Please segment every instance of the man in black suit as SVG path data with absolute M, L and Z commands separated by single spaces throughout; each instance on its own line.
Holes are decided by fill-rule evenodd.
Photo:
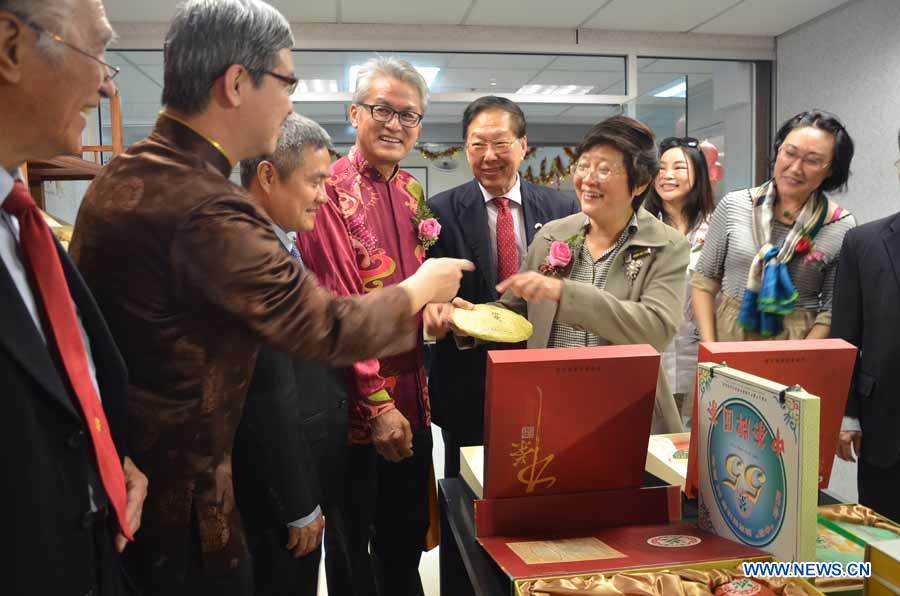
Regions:
M 313 362 L 292 360 L 286 353 L 265 345 L 258 355 L 234 449 L 233 464 L 237 503 L 243 518 L 254 563 L 254 579 L 256 595 L 305 596 L 316 593 L 325 513 L 327 519 L 326 562 L 330 586 L 349 573 L 343 548 L 343 525 L 335 511 L 340 510 L 343 483 L 336 473 L 343 469 L 347 437 L 347 411 L 344 371 Z M 324 186 L 330 168 L 330 137 L 317 123 L 294 113 L 282 126 L 275 154 L 241 162 L 241 182 L 273 221 L 273 228 L 287 251 L 303 263 L 292 234 L 312 230 L 315 224 L 316 211 L 328 202 Z
M 4 559 L 3 592 L 13 594 L 99 594 L 106 596 L 131 593 L 130 584 L 123 572 L 118 556 L 140 524 L 141 509 L 147 489 L 147 480 L 127 456 L 125 398 L 126 368 L 96 303 L 59 242 L 53 238 L 18 171 L 25 161 L 79 152 L 85 121 L 82 112 L 117 92 L 111 80 L 114 72 L 102 62 L 103 49 L 114 35 L 100 3 L 90 0 L 0 0 L 0 159 L 0 382 L 4 427 L 0 440 L 8 484 L 0 493 L 0 511 L 4 511 L 10 549 Z
M 442 227 L 438 240 L 429 250 L 428 257 L 451 256 L 470 259 L 476 263 L 476 271 L 464 274 L 458 296 L 473 303 L 491 302 L 499 299 L 495 287 L 503 278 L 517 271 L 537 230 L 545 223 L 578 212 L 579 206 L 577 200 L 545 187 L 532 184 L 522 179 L 518 170 L 527 150 L 526 123 L 521 107 L 508 99 L 486 95 L 468 105 L 463 116 L 463 136 L 466 143 L 466 154 L 474 175 L 473 181 L 435 195 L 427 202 Z M 433 348 L 429 384 L 433 421 L 441 427 L 445 444 L 445 478 L 459 475 L 459 446 L 482 444 L 486 353 L 491 346 L 458 351 L 452 337 L 440 339 Z M 426 308 L 426 330 L 440 307 Z
M 833 306 L 832 337 L 842 338 L 857 346 L 859 350 L 838 448 L 838 456 L 847 461 L 858 459 L 859 502 L 895 521 L 900 523 L 900 500 L 896 492 L 896 480 L 900 474 L 900 379 L 897 375 L 897 359 L 900 354 L 900 239 L 900 214 L 895 214 L 860 226 L 846 233 L 840 255 Z M 900 169 L 900 160 L 895 164 Z

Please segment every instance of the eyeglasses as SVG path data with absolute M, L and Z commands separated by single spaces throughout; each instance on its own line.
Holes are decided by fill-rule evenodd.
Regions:
M 515 142 L 516 141 L 505 141 L 489 142 L 475 141 L 477 142 L 467 143 L 466 146 L 474 155 L 482 155 L 487 152 L 489 147 L 493 150 L 494 154 L 499 156 L 508 154 L 511 150 Z
M 680 147 L 698 148 L 700 142 L 696 139 L 691 137 L 668 137 L 661 141 L 659 145 L 659 149 L 660 155 L 671 148 Z
M 788 145 L 783 145 L 778 149 L 778 154 L 791 162 L 795 162 L 798 159 L 802 161 L 802 165 L 807 168 L 814 171 L 819 171 L 827 167 L 832 162 L 818 155 L 802 154 L 795 147 Z
M 423 118 L 423 115 L 410 110 L 396 110 L 389 106 L 385 105 L 375 105 L 363 103 L 358 103 L 357 105 L 364 107 L 368 110 L 375 121 L 386 123 L 391 121 L 396 115 L 400 124 L 404 127 L 409 128 L 416 128 Z
M 82 55 L 103 66 L 105 74 L 105 80 L 109 81 L 114 79 L 119 73 L 121 69 L 106 62 L 91 53 L 76 46 L 67 41 L 57 34 L 53 33 L 34 23 L 18 13 L 13 13 L 25 24 L 40 36 L 45 35 L 52 40 L 67 47 L 71 50 Z
M 578 162 L 574 168 L 576 176 L 587 179 L 592 176 L 596 176 L 601 182 L 606 180 L 613 176 L 622 174 L 627 172 L 621 164 L 611 166 L 605 165 L 600 165 L 596 167 L 592 167 L 588 162 Z
M 263 74 L 271 76 L 279 80 L 285 85 L 285 89 L 288 95 L 293 95 L 296 90 L 300 80 L 296 77 L 291 75 L 284 75 L 272 71 L 261 69 L 248 69 L 248 71 L 259 74 Z

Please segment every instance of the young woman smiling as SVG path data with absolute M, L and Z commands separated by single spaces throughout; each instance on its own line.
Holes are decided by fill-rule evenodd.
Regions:
M 696 268 L 708 228 L 708 221 L 714 207 L 712 190 L 706 161 L 696 139 L 689 137 L 669 137 L 659 143 L 660 169 L 644 202 L 644 208 L 649 212 L 684 235 L 691 246 L 690 261 L 686 269 L 686 276 L 688 280 Z M 693 407 L 692 397 L 696 371 L 697 353 L 700 336 L 694 316 L 690 290 L 688 286 L 683 309 L 683 321 L 673 340 L 662 353 L 661 365 L 677 401 L 681 403 L 681 413 L 686 425 L 690 423 Z

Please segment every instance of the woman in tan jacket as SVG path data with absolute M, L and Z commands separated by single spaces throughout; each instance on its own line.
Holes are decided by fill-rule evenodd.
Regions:
M 646 343 L 661 351 L 671 340 L 681 322 L 689 244 L 680 233 L 666 225 L 639 206 L 658 169 L 654 137 L 646 124 L 618 115 L 598 123 L 586 135 L 578 150 L 573 181 L 583 212 L 547 223 L 534 238 L 522 270 L 497 285 L 502 297 L 498 304 L 528 317 L 535 329 L 528 343 L 528 348 L 571 347 Z M 652 433 L 683 431 L 675 401 L 663 375 L 659 375 Z M 426 311 L 426 327 L 434 334 L 446 333 L 452 313 L 451 307 Z M 471 309 L 471 304 L 456 298 L 454 306 Z

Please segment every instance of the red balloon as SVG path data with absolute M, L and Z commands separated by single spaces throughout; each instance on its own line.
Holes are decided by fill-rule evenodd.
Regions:
M 724 179 L 724 169 L 723 165 L 719 161 L 715 161 L 711 168 L 709 174 L 711 183 L 716 183 Z
M 712 169 L 712 168 L 718 159 L 719 153 L 716 146 L 707 140 L 704 140 L 699 146 L 700 150 L 702 151 L 707 162 L 708 168 Z

